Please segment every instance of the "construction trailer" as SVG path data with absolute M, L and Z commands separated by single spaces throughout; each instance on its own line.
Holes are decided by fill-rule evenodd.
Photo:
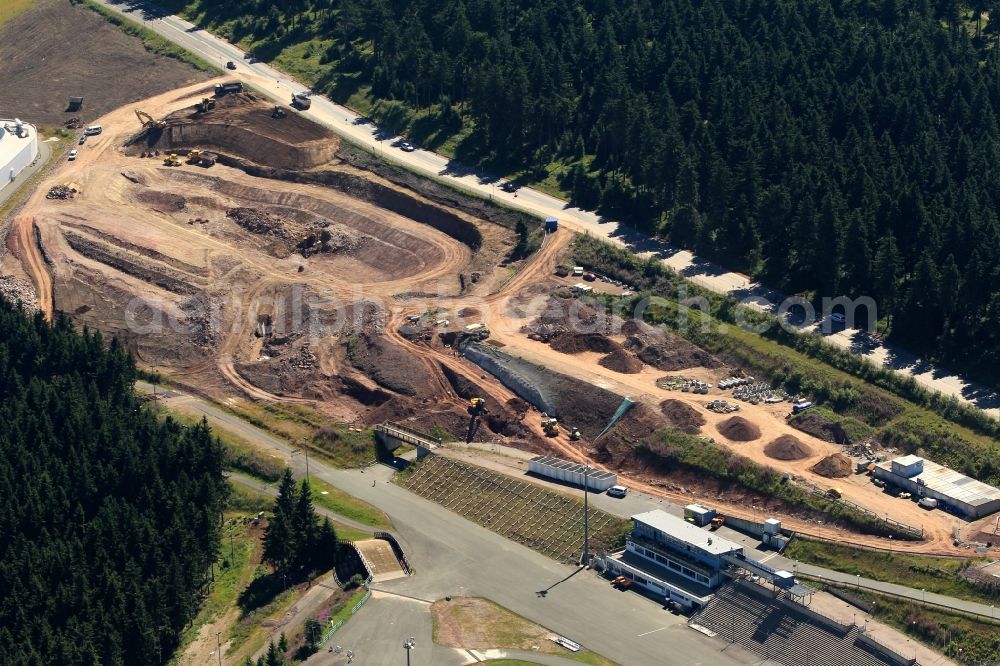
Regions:
M 552 233 L 558 231 L 558 222 L 557 218 L 552 217 L 548 217 L 545 221 L 545 233 Z
M 708 525 L 717 514 L 715 509 L 698 504 L 691 504 L 684 507 L 684 519 L 688 522 L 700 527 Z
M 582 487 L 585 485 L 591 492 L 603 492 L 617 484 L 617 475 L 612 473 L 597 469 L 580 464 L 549 456 L 536 456 L 529 461 L 529 472 L 545 477 Z
M 67 107 L 67 111 L 72 112 L 80 110 L 83 107 L 84 97 L 80 96 L 69 96 L 69 102 Z
M 217 84 L 214 89 L 216 97 L 221 97 L 228 94 L 243 92 L 244 88 L 242 82 L 234 81 L 236 82 L 229 82 Z

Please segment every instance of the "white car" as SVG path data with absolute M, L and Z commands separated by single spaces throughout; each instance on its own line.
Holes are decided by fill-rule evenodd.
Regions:
M 628 491 L 627 487 L 621 486 L 616 485 L 611 487 L 607 490 L 607 495 L 611 497 L 619 498 L 623 498 L 627 495 Z
M 408 142 L 405 141 L 400 143 L 400 148 L 405 152 L 412 152 L 416 150 L 414 146 Z
M 78 150 L 74 149 L 69 152 L 68 156 L 68 160 L 71 161 L 77 160 L 76 159 L 78 155 Z

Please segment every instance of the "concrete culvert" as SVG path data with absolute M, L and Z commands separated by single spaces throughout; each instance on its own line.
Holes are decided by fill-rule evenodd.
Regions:
M 761 435 L 760 429 L 754 424 L 742 417 L 738 416 L 734 416 L 721 422 L 717 425 L 718 432 L 724 437 L 733 441 L 752 441 L 758 439 Z
M 852 466 L 851 459 L 843 453 L 836 453 L 828 456 L 812 467 L 811 471 L 821 476 L 828 478 L 841 478 L 850 476 L 852 472 Z
M 771 441 L 765 448 L 764 451 L 767 456 L 779 460 L 799 460 L 807 458 L 813 455 L 812 449 L 797 438 L 791 435 L 783 435 Z

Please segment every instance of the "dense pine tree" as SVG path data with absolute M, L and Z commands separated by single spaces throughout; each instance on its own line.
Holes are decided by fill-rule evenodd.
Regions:
M 296 487 L 290 470 L 286 468 L 279 485 L 278 496 L 275 501 L 273 514 L 265 531 L 263 559 L 274 567 L 276 571 L 288 581 L 300 580 L 314 572 L 331 568 L 336 562 L 338 544 L 335 530 L 327 517 L 320 522 L 312 503 L 310 486 L 305 479 Z
M 168 419 L 163 423 L 142 407 L 132 388 L 136 370 L 131 358 L 114 340 L 107 347 L 99 333 L 75 332 L 64 317 L 49 326 L 39 314 L 31 319 L 0 298 L 0 460 L 0 636 L 5 664 L 120 665 L 164 663 L 171 655 L 182 629 L 193 617 L 219 542 L 220 518 L 225 496 L 221 448 L 205 424 L 185 428 Z

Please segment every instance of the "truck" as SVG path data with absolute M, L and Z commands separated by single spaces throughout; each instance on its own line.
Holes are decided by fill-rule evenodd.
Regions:
M 308 110 L 311 106 L 311 98 L 306 94 L 302 93 L 292 94 L 292 99 L 291 106 L 300 110 Z
M 813 407 L 815 405 L 809 401 L 802 401 L 793 405 L 792 410 L 792 414 L 795 415 L 799 414 Z
M 726 517 L 720 514 L 712 518 L 710 522 L 710 530 L 714 531 L 718 529 L 725 523 Z
M 218 97 L 233 93 L 240 93 L 244 90 L 242 82 L 236 81 L 228 82 L 217 84 L 214 89 L 215 96 Z

